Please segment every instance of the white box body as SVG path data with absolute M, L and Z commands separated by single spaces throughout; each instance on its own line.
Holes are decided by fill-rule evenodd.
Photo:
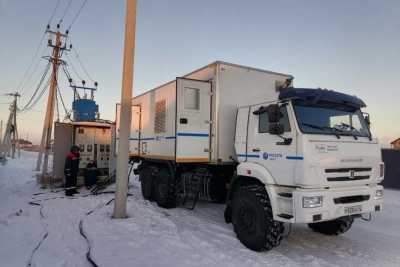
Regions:
M 139 157 L 172 160 L 179 162 L 203 162 L 223 164 L 230 163 L 236 159 L 234 144 L 237 108 L 241 106 L 276 100 L 279 94 L 277 86 L 294 77 L 289 75 L 217 61 L 138 96 L 132 99 L 132 120 L 130 142 L 130 155 Z M 116 127 L 118 140 L 119 118 L 119 106 L 117 105 Z

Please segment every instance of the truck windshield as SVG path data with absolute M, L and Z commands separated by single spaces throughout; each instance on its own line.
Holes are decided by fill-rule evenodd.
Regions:
M 350 111 L 332 108 L 320 107 L 312 106 L 294 105 L 296 115 L 299 126 L 304 133 L 319 134 L 346 135 L 365 137 L 370 137 L 370 132 L 366 122 L 360 110 Z

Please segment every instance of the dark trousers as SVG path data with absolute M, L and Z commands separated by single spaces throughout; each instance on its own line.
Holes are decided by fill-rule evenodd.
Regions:
M 85 186 L 89 187 L 95 185 L 97 181 L 97 169 L 91 168 L 93 169 L 87 169 L 85 173 Z
M 70 174 L 65 174 L 65 194 L 67 195 L 71 195 L 76 192 L 77 178 L 77 173 L 74 173 Z

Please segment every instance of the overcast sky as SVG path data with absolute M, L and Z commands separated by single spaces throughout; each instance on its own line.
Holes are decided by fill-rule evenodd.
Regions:
M 400 0 L 370 1 L 366 0 L 338 1 L 289 0 L 283 1 L 253 0 L 246 1 L 224 0 L 167 0 L 138 0 L 135 70 L 135 95 L 216 60 L 221 60 L 289 74 L 295 76 L 294 85 L 298 87 L 318 87 L 332 89 L 358 96 L 368 104 L 366 111 L 371 114 L 373 131 L 385 146 L 391 140 L 400 136 L 400 87 Z M 96 99 L 99 105 L 102 118 L 114 120 L 115 104 L 120 98 L 125 1 L 119 0 L 89 0 L 71 29 L 69 41 L 74 45 L 90 77 L 81 68 L 74 53 L 68 54 L 79 76 L 71 71 L 75 79 L 85 78 L 90 86 L 91 78 L 100 82 Z M 0 94 L 10 92 L 17 88 L 33 56 L 56 4 L 57 0 L 0 0 Z M 22 137 L 28 136 L 37 143 L 41 134 L 46 98 L 46 94 L 30 112 L 19 115 L 19 130 Z M 24 105 L 32 94 L 46 63 L 40 56 L 49 55 L 44 40 L 34 61 L 32 74 L 27 75 L 20 103 Z M 73 0 L 61 25 L 62 29 L 67 29 L 84 0 Z M 71 109 L 72 91 L 63 77 L 59 83 L 67 106 Z M 51 24 L 52 28 L 61 18 L 70 0 L 61 0 Z M 0 120 L 7 121 L 9 98 L 0 95 Z

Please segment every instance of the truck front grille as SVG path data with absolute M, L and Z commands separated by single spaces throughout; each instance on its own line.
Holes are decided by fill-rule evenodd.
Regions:
M 369 195 L 357 195 L 353 196 L 348 196 L 336 198 L 334 199 L 334 203 L 337 204 L 344 204 L 355 203 L 359 202 L 368 201 L 370 197 Z
M 329 182 L 352 181 L 359 180 L 366 180 L 370 178 L 370 173 L 367 173 L 373 170 L 369 167 L 353 167 L 351 168 L 333 168 L 325 169 L 325 173 L 328 175 L 327 180 Z M 363 173 L 357 173 L 359 172 L 365 172 Z M 344 174 L 347 173 L 347 175 Z
M 333 177 L 328 177 L 327 180 L 331 182 L 336 181 L 347 181 L 362 180 L 369 179 L 370 177 L 369 175 L 366 175 L 362 176 L 354 176 L 353 178 L 349 176 Z
M 370 171 L 373 169 L 371 168 L 365 167 L 367 168 L 337 168 L 325 169 L 325 173 L 341 173 L 353 171 L 356 172 L 366 171 Z

